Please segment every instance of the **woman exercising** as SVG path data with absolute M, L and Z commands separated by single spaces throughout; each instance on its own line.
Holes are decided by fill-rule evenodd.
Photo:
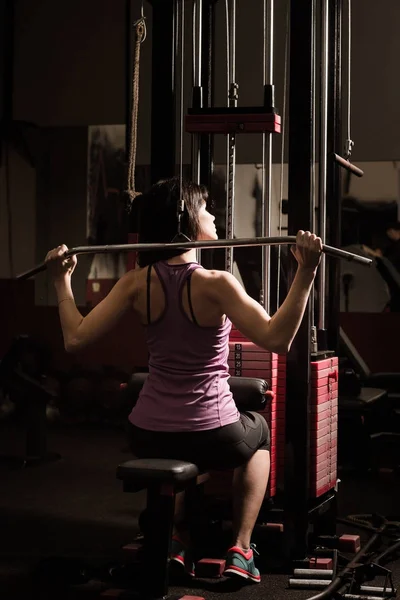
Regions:
M 135 310 L 146 330 L 149 358 L 149 375 L 130 416 L 132 448 L 136 456 L 178 459 L 193 462 L 205 470 L 233 468 L 233 543 L 227 554 L 225 574 L 259 582 L 260 574 L 254 563 L 251 536 L 267 487 L 270 464 L 270 437 L 266 420 L 256 412 L 238 412 L 229 387 L 228 378 L 229 335 L 233 323 L 244 336 L 260 347 L 276 353 L 287 353 L 301 322 L 320 259 L 322 248 L 322 240 L 309 232 L 299 231 L 292 251 L 298 263 L 296 275 L 285 301 L 271 318 L 255 300 L 250 298 L 234 276 L 227 272 L 204 269 L 196 260 L 196 251 L 164 250 L 138 253 L 138 269 L 128 272 L 118 281 L 106 298 L 84 318 L 76 308 L 70 279 L 77 262 L 76 257 L 64 258 L 67 247 L 63 245 L 47 253 L 46 264 L 55 284 L 65 348 L 69 352 L 79 351 L 110 331 L 127 311 Z M 133 203 L 139 218 L 139 243 L 170 243 L 177 231 L 177 206 L 181 191 L 185 203 L 180 230 L 191 240 L 217 240 L 214 218 L 207 209 L 208 194 L 204 187 L 190 182 L 181 184 L 178 177 L 158 182 Z M 193 574 L 189 537 L 183 518 L 182 496 L 177 502 L 176 518 L 171 557 Z

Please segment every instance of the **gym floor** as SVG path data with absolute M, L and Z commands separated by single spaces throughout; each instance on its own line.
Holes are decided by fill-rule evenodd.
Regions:
M 33 598 L 32 570 L 41 559 L 52 556 L 79 557 L 94 565 L 107 564 L 109 560 L 122 561 L 121 546 L 132 541 L 137 531 L 137 517 L 144 505 L 144 494 L 123 494 L 120 482 L 115 479 L 116 465 L 130 458 L 124 433 L 117 430 L 98 429 L 81 426 L 54 427 L 49 430 L 48 441 L 49 450 L 60 453 L 62 457 L 59 461 L 24 469 L 19 469 L 0 462 L 0 597 L 5 600 Z M 387 516 L 398 514 L 400 503 L 400 487 L 397 475 L 385 474 L 373 477 L 342 473 L 339 498 L 339 515 L 377 513 Z M 288 573 L 276 574 L 265 572 L 259 585 L 245 586 L 234 592 L 223 580 L 197 580 L 190 589 L 171 587 L 170 593 L 199 595 L 211 600 L 226 598 L 255 599 L 268 598 L 289 600 L 310 598 L 317 592 L 291 590 L 287 587 Z M 18 456 L 24 451 L 24 432 L 14 424 L 0 423 L 0 454 Z M 84 589 L 75 589 L 64 594 L 60 591 L 51 595 L 35 593 L 35 600 L 93 598 L 98 596 L 96 585 L 92 584 Z M 400 582 L 400 561 L 386 566 L 393 569 L 395 585 Z M 360 533 L 355 529 L 345 528 L 346 533 Z

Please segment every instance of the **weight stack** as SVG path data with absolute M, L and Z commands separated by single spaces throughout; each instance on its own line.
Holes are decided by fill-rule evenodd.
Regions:
M 271 434 L 271 468 L 267 494 L 270 498 L 276 495 L 278 473 L 283 472 L 285 429 L 285 402 L 286 380 L 286 357 L 267 351 L 247 340 L 236 329 L 232 329 L 229 345 L 230 349 L 228 363 L 231 376 L 261 378 L 268 382 L 270 391 L 273 392 L 273 399 L 267 408 L 261 412 L 268 423 Z
M 310 496 L 316 498 L 335 487 L 337 479 L 337 453 L 338 419 L 338 357 L 326 359 L 311 363 L 311 395 L 310 450 L 311 457 L 310 466 Z
M 277 391 L 276 396 L 277 400 L 276 405 L 275 430 L 275 435 L 277 458 L 277 473 L 276 478 L 278 487 L 283 491 L 285 473 L 284 468 L 285 440 L 285 428 L 286 422 L 285 418 L 286 414 L 286 368 L 287 362 L 286 355 L 278 355 L 278 372 Z

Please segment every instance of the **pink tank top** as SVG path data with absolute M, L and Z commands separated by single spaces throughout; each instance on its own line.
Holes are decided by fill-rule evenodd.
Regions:
M 165 309 L 160 317 L 146 326 L 146 335 L 149 354 L 149 375 L 129 418 L 134 425 L 147 430 L 179 432 L 215 429 L 238 421 L 240 417 L 228 384 L 229 373 L 228 369 L 229 337 L 232 325 L 227 317 L 222 327 L 201 327 L 197 324 L 191 307 L 193 322 L 188 318 L 183 308 L 182 299 L 183 288 L 187 280 L 189 291 L 188 297 L 190 308 L 190 278 L 195 269 L 204 268 L 197 263 L 172 264 L 162 261 L 153 265 L 163 287 L 165 295 Z M 148 287 L 148 315 L 151 301 Z

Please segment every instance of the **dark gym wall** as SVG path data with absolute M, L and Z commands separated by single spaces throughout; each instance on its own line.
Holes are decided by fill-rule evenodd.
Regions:
M 61 0 L 57 2 L 50 0 L 21 0 L 17 3 L 16 22 L 15 84 L 14 105 L 15 118 L 34 122 L 44 127 L 61 127 L 124 123 L 126 94 L 125 69 L 126 49 L 125 0 Z M 149 163 L 149 119 L 150 79 L 145 76 L 151 72 L 151 34 L 147 42 L 143 47 L 142 57 L 141 94 L 142 108 L 140 118 L 140 142 L 138 152 L 138 163 Z M 132 0 L 132 13 L 139 16 L 139 0 Z
M 81 245 L 86 238 L 86 199 L 87 127 L 54 127 L 43 130 L 41 134 L 41 151 L 38 157 L 36 220 L 37 235 L 35 264 L 41 262 L 49 249 L 65 242 L 70 247 Z M 90 265 L 90 257 L 81 255 L 74 280 L 74 292 L 78 302 L 84 305 L 85 298 L 86 278 Z M 48 279 L 45 273 L 36 276 L 35 294 L 37 304 L 57 303 L 54 288 L 48 285 Z
M 55 3 L 51 0 L 21 0 L 17 3 L 16 20 L 15 88 L 14 104 L 15 118 L 32 121 L 44 126 L 73 126 L 97 123 L 122 122 L 124 115 L 124 2 L 67 0 Z
M 16 4 L 16 19 L 14 94 L 14 119 L 36 123 L 42 129 L 38 137 L 46 144 L 40 151 L 38 177 L 26 178 L 18 160 L 13 160 L 13 195 L 20 189 L 15 181 L 24 179 L 24 199 L 30 213 L 36 207 L 38 216 L 35 255 L 27 260 L 35 243 L 29 243 L 29 253 L 18 256 L 19 248 L 15 248 L 17 266 L 25 268 L 42 256 L 44 240 L 83 242 L 85 238 L 86 166 L 86 129 L 88 125 L 125 123 L 125 0 L 58 0 L 19 0 Z M 374 0 L 353 0 L 353 138 L 356 142 L 353 158 L 360 161 L 396 160 L 400 158 L 400 139 L 397 122 L 397 108 L 400 104 L 400 83 L 398 77 L 400 6 L 399 0 L 385 0 L 378 9 Z M 258 104 L 262 97 L 262 0 L 237 0 L 237 76 L 242 104 Z M 141 71 L 141 96 L 139 127 L 138 164 L 149 163 L 150 147 L 151 8 L 146 1 L 145 8 L 148 17 L 149 37 L 143 47 Z M 286 0 L 276 1 L 275 58 L 277 108 L 282 110 L 286 9 Z M 225 38 L 224 5 L 222 0 L 217 3 L 218 34 L 217 39 L 217 103 L 224 103 L 225 67 Z M 240 139 L 238 147 L 238 162 L 259 162 L 261 145 L 255 136 Z M 33 234 L 30 219 L 19 222 L 22 212 L 15 203 L 13 237 L 20 237 L 25 227 L 27 240 Z M 2 213 L 0 276 L 7 276 L 7 251 L 4 220 Z M 62 161 L 62 167 L 45 172 L 49 161 L 42 162 L 55 145 L 58 149 L 54 156 Z M 43 218 L 43 210 L 48 210 L 48 215 L 54 214 L 60 204 L 68 218 L 52 222 Z M 217 162 L 225 160 L 225 147 L 218 144 Z M 139 15 L 140 0 L 132 0 L 133 15 Z M 0 180 L 0 203 L 3 208 L 4 184 Z M 279 144 L 275 145 L 275 160 L 280 161 Z M 74 195 L 67 197 L 65 191 L 74 188 Z M 43 187 L 51 190 L 51 194 L 43 194 Z M 1 9 L 6 0 L 0 0 Z
M 391 161 L 400 159 L 400 129 L 398 111 L 400 104 L 400 83 L 399 72 L 400 38 L 399 34 L 400 20 L 400 2 L 396 0 L 385 0 L 379 4 L 371 0 L 353 0 L 353 63 L 352 67 L 353 139 L 357 141 L 353 156 L 360 161 Z

